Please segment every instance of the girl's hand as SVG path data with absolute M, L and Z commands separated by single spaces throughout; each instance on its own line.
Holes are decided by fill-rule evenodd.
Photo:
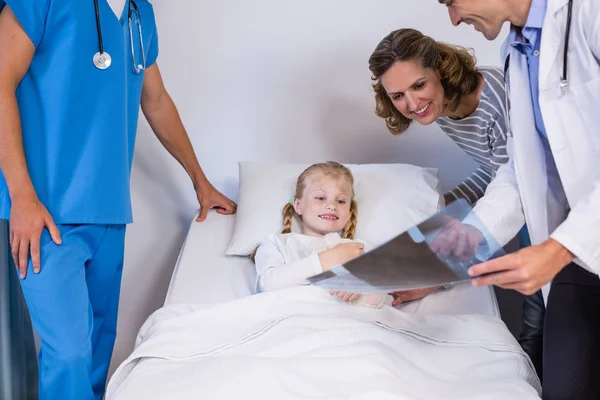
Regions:
M 360 294 L 356 293 L 352 293 L 341 291 L 329 291 L 330 295 L 336 296 L 347 302 L 352 302 L 356 300 L 360 297 Z
M 353 242 L 351 243 L 342 243 L 329 250 L 319 253 L 319 258 L 324 272 L 329 270 L 336 265 L 340 265 L 360 256 L 364 253 L 364 243 Z

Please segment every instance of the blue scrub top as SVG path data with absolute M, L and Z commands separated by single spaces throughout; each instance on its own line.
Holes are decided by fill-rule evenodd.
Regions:
M 130 191 L 130 175 L 135 143 L 144 73 L 136 74 L 133 69 L 128 21 L 128 1 L 120 19 L 115 15 L 106 0 L 98 0 L 104 48 L 112 57 L 112 65 L 107 70 L 98 70 L 91 61 L 98 50 L 98 39 L 93 0 L 0 0 L 10 7 L 36 48 L 30 68 L 18 87 L 16 94 L 21 118 L 24 150 L 30 175 L 38 197 L 48 210 L 57 224 L 123 224 L 132 222 Z M 147 0 L 136 0 L 142 20 L 143 43 L 148 67 L 155 63 L 158 54 L 158 39 L 153 8 Z M 11 206 L 8 189 L 4 177 L 0 172 L 0 218 L 9 219 Z M 135 15 L 132 11 L 134 47 L 138 64 L 143 62 Z

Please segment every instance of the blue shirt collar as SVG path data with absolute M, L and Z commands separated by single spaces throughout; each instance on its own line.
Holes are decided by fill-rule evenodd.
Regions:
M 512 26 L 509 35 L 509 43 L 513 46 L 525 43 L 524 38 L 530 39 L 530 32 L 541 29 L 542 28 L 547 6 L 547 0 L 532 0 L 528 16 L 525 25 L 521 27 Z

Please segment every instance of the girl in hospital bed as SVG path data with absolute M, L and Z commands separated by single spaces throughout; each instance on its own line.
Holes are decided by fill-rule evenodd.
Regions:
M 306 284 L 306 278 L 316 275 L 359 256 L 365 252 L 365 242 L 354 239 L 358 210 L 353 188 L 354 179 L 349 169 L 335 161 L 313 165 L 306 169 L 297 180 L 295 197 L 283 207 L 283 228 L 280 234 L 271 234 L 255 251 L 252 257 L 257 271 L 257 290 L 262 291 L 271 291 Z M 376 293 L 363 295 L 339 291 L 330 293 L 352 304 L 378 308 L 386 304 L 391 305 L 392 297 L 384 293 Z M 299 222 L 301 233 L 291 233 L 292 221 L 296 217 Z

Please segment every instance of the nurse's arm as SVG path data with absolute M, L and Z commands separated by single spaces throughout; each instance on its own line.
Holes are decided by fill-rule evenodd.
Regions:
M 40 266 L 39 247 L 40 237 L 44 226 L 48 228 L 55 243 L 60 244 L 59 232 L 51 216 L 38 199 L 29 174 L 24 151 L 20 115 L 16 95 L 17 88 L 29 68 L 35 52 L 35 47 L 7 5 L 0 14 L 0 167 L 7 184 L 12 204 L 10 219 L 10 238 L 12 254 L 17 268 L 21 271 L 21 277 L 25 278 L 30 251 L 35 273 L 39 271 Z
M 215 189 L 205 176 L 200 166 L 189 138 L 173 101 L 164 86 L 162 78 L 156 63 L 145 70 L 141 101 L 141 108 L 152 129 L 161 143 L 169 152 L 183 167 L 190 177 L 195 188 L 200 206 L 199 222 L 205 219 L 209 209 L 214 208 L 221 214 L 229 214 L 235 212 L 237 205 Z
M 34 46 L 20 26 L 7 5 L 5 11 L 0 14 L 0 165 L 8 185 L 11 197 L 27 196 L 36 195 L 27 169 L 23 146 L 20 116 L 15 93 L 20 82 L 30 66 L 35 50 Z

